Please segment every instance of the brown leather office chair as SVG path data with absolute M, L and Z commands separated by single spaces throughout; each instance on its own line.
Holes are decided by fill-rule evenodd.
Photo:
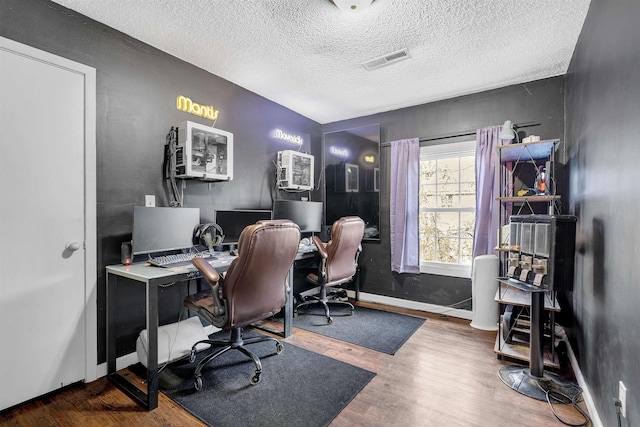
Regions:
M 328 304 L 340 304 L 350 306 L 352 315 L 354 307 L 350 302 L 334 299 L 335 294 L 327 294 L 327 288 L 335 287 L 351 280 L 357 271 L 357 263 L 364 231 L 364 221 L 355 215 L 338 219 L 332 226 L 331 233 L 331 240 L 327 243 L 323 243 L 317 236 L 313 236 L 313 240 L 322 259 L 318 272 L 307 275 L 307 281 L 320 287 L 320 292 L 318 296 L 311 296 L 296 306 L 294 314 L 301 308 L 309 305 L 320 304 L 324 307 L 325 315 L 328 323 L 332 323 Z
M 201 272 L 211 289 L 186 297 L 184 303 L 187 308 L 196 312 L 214 326 L 230 331 L 230 339 L 225 341 L 211 340 L 203 340 L 193 344 L 190 360 L 195 361 L 196 346 L 202 343 L 209 344 L 215 350 L 200 361 L 194 372 L 194 383 L 197 390 L 202 388 L 201 371 L 207 363 L 231 349 L 237 349 L 252 359 L 256 368 L 250 384 L 257 384 L 260 380 L 262 368 L 259 358 L 245 347 L 246 345 L 270 340 L 276 342 L 276 355 L 282 352 L 282 344 L 277 339 L 264 336 L 242 340 L 243 328 L 252 323 L 269 317 L 280 311 L 286 303 L 289 272 L 297 253 L 300 237 L 299 227 L 289 220 L 272 220 L 258 222 L 245 228 L 242 232 L 238 244 L 238 256 L 230 265 L 223 279 L 205 259 L 196 258 L 191 261 Z

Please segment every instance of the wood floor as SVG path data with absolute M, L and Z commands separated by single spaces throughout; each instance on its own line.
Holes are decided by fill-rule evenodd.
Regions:
M 555 418 L 547 403 L 526 397 L 505 386 L 496 375 L 500 367 L 508 363 L 499 361 L 493 351 L 495 333 L 476 330 L 469 326 L 469 321 L 443 317 L 433 314 L 364 303 L 360 305 L 414 315 L 428 319 L 394 356 L 385 354 L 294 328 L 294 333 L 286 342 L 378 373 L 371 381 L 332 422 L 330 426 L 510 426 L 563 426 Z M 103 378 L 93 382 L 77 386 L 0 414 L 0 426 L 98 426 L 199 426 L 204 425 L 161 393 L 157 410 L 150 412 L 145 411 Z M 556 412 L 569 422 L 576 423 L 582 420 L 570 405 L 556 405 Z

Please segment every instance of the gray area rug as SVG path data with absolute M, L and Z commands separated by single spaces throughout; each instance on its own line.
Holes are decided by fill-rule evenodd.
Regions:
M 253 362 L 237 350 L 231 350 L 210 362 L 202 372 L 203 390 L 196 391 L 193 384 L 193 373 L 198 360 L 208 352 L 202 351 L 195 363 L 179 362 L 168 366 L 160 373 L 160 389 L 182 407 L 210 426 L 327 426 L 376 374 L 348 364 L 283 342 L 284 350 L 280 355 L 275 355 L 275 342 L 263 342 L 248 346 L 261 360 L 263 369 L 260 382 L 252 387 L 250 380 L 255 368 Z M 220 332 L 212 336 L 216 339 L 226 339 L 228 332 Z M 255 335 L 254 331 L 246 331 L 245 337 Z
M 425 321 L 425 319 L 364 307 L 356 306 L 353 315 L 349 315 L 350 311 L 349 307 L 340 305 L 329 305 L 333 323 L 327 324 L 323 309 L 318 305 L 300 309 L 298 315 L 294 318 L 293 326 L 326 336 L 385 353 L 393 355 Z M 273 319 L 279 321 L 283 319 Z

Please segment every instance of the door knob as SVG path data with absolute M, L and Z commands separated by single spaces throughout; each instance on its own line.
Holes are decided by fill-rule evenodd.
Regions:
M 75 251 L 81 248 L 81 247 L 80 243 L 76 242 L 68 242 L 65 246 L 66 249 L 71 251 Z

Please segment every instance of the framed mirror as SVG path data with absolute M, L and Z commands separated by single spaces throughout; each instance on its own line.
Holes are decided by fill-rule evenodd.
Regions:
M 366 126 L 325 133 L 323 140 L 323 158 L 325 186 L 325 223 L 328 230 L 337 219 L 346 216 L 357 215 L 365 221 L 364 241 L 380 241 L 380 162 L 379 158 L 380 136 L 380 124 Z

